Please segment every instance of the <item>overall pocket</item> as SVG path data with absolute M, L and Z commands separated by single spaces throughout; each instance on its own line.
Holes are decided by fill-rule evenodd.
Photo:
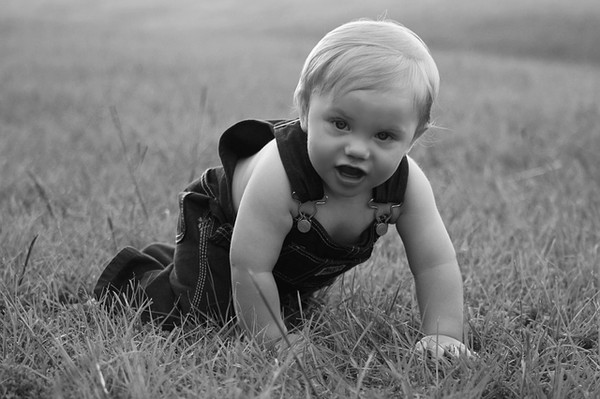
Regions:
M 276 265 L 273 271 L 274 277 L 289 285 L 294 286 L 299 289 L 315 289 L 329 285 L 336 277 L 347 271 L 356 265 L 365 261 L 368 257 L 364 259 L 337 259 L 318 257 L 306 248 L 296 244 L 290 244 L 284 248 Z

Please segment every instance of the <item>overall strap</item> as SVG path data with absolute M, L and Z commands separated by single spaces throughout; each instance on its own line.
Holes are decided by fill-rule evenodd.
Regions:
M 374 188 L 373 193 L 373 201 L 377 203 L 387 203 L 402 204 L 404 201 L 404 197 L 406 189 L 409 168 L 407 156 L 404 156 L 395 173 L 384 183 Z
M 295 196 L 302 202 L 317 200 L 323 198 L 324 194 L 322 181 L 310 162 L 307 149 L 307 136 L 300 126 L 299 120 L 259 120 L 249 119 L 237 123 L 226 130 L 222 135 L 219 142 L 219 154 L 227 176 L 231 178 L 238 160 L 252 155 L 258 152 L 270 141 L 275 138 L 284 168 Z
M 381 236 L 387 232 L 389 224 L 395 224 L 400 215 L 400 210 L 404 202 L 404 197 L 406 189 L 408 174 L 408 158 L 404 156 L 399 166 L 390 179 L 378 186 L 373 191 L 373 197 L 369 203 L 369 207 L 374 209 L 376 225 L 375 229 L 377 234 Z
M 303 203 L 310 201 L 314 201 L 321 200 L 324 196 L 323 184 L 321 179 L 312 165 L 309 159 L 307 147 L 307 134 L 300 128 L 300 123 L 297 119 L 280 123 L 275 126 L 275 137 L 282 162 L 291 185 L 292 190 L 297 200 Z
M 222 135 L 219 141 L 219 154 L 225 170 L 230 169 L 232 163 L 234 168 L 238 161 L 236 160 L 248 157 L 255 154 L 274 138 L 272 123 L 265 121 L 249 119 L 239 122 L 227 129 Z
M 224 172 L 221 178 L 224 178 L 224 186 L 220 193 L 219 202 L 224 211 L 227 218 L 234 221 L 235 215 L 231 190 L 231 186 L 236 165 L 240 159 L 246 158 L 258 152 L 269 142 L 273 139 L 273 132 L 272 125 L 268 122 L 257 120 L 244 120 L 232 126 L 225 131 L 220 138 L 218 150 Z
M 324 199 L 323 182 L 311 163 L 308 155 L 307 142 L 307 134 L 301 129 L 299 120 L 244 120 L 232 126 L 223 133 L 219 142 L 219 152 L 227 177 L 231 178 L 238 160 L 247 157 L 256 153 L 275 137 L 282 162 L 291 186 L 294 197 L 300 204 L 312 202 L 318 202 Z M 373 189 L 373 199 L 369 205 L 375 209 L 379 219 L 383 221 L 386 216 L 388 224 L 393 222 L 391 209 L 403 205 L 409 169 L 406 155 L 401 161 L 396 171 L 387 181 Z
M 297 229 L 303 233 L 309 232 L 311 225 L 311 219 L 317 212 L 317 206 L 325 203 L 327 199 L 324 194 L 323 184 L 322 180 L 310 162 L 307 146 L 307 135 L 301 128 L 298 120 L 277 123 L 274 127 L 274 132 L 280 156 L 291 186 L 293 198 L 298 202 L 298 210 Z M 400 214 L 399 209 L 403 205 L 408 175 L 408 158 L 404 156 L 395 172 L 387 181 L 373 189 L 373 197 L 368 206 L 374 209 L 374 214 L 376 233 L 381 236 L 387 231 L 388 225 L 395 223 Z

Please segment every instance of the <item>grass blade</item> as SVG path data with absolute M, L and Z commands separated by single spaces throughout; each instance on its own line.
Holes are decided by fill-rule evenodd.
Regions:
M 23 281 L 25 275 L 26 269 L 28 265 L 33 248 L 34 245 L 38 237 L 38 234 L 36 234 L 30 243 L 27 253 L 17 284 L 17 288 L 20 287 Z
M 267 300 L 255 279 L 252 273 L 249 273 L 250 277 L 262 300 L 266 306 L 269 313 L 279 330 L 282 335 L 283 340 L 284 340 L 289 348 L 291 348 L 291 343 L 287 337 L 285 332 L 281 327 L 277 321 L 278 320 L 273 310 L 269 305 Z M 319 397 L 318 393 L 307 373 L 302 363 L 299 359 L 294 352 L 291 353 L 299 368 L 301 373 L 305 379 L 314 397 Z
M 31 178 L 37 191 L 40 196 L 44 201 L 47 209 L 52 218 L 55 219 L 56 217 L 48 195 L 46 190 L 45 190 L 43 186 L 36 177 L 35 174 L 30 171 L 27 171 L 27 175 Z
M 110 108 L 111 117 L 114 125 L 117 131 L 122 147 L 124 157 L 126 161 L 128 172 L 133 183 L 136 195 L 139 201 L 146 219 L 149 219 L 149 214 L 138 183 L 134 171 L 133 166 L 127 154 L 127 150 L 121 123 L 117 112 L 116 107 L 112 106 Z

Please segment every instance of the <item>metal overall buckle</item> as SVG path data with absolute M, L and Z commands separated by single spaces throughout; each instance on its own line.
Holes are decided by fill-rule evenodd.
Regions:
M 311 228 L 312 224 L 311 219 L 317 214 L 318 210 L 317 206 L 322 205 L 326 203 L 328 199 L 326 195 L 320 200 L 301 202 L 297 195 L 295 191 L 291 194 L 293 199 L 298 202 L 298 216 L 296 217 L 297 223 L 297 229 L 302 233 L 307 233 Z
M 378 236 L 382 236 L 386 234 L 388 230 L 389 223 L 393 223 L 392 219 L 394 210 L 402 206 L 403 203 L 399 203 L 395 204 L 390 202 L 388 203 L 376 203 L 374 199 L 370 199 L 368 205 L 370 208 L 374 209 L 376 225 L 375 230 Z

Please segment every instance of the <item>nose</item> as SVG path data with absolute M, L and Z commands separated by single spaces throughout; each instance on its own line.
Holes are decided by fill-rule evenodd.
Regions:
M 345 155 L 351 158 L 358 159 L 366 159 L 370 156 L 370 152 L 368 143 L 362 138 L 353 138 L 345 145 Z

